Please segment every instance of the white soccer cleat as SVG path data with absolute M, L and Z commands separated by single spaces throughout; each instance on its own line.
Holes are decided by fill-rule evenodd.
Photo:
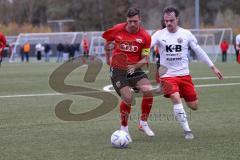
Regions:
M 184 134 L 186 140 L 189 140 L 194 139 L 194 135 L 193 135 L 192 131 L 185 131 Z
M 132 140 L 131 136 L 128 130 L 128 127 L 121 126 L 120 130 L 125 131 L 127 133 L 128 133 L 129 142 L 130 142 L 131 144 Z
M 152 131 L 147 122 L 142 121 L 140 122 L 138 127 L 140 131 L 142 131 L 147 135 L 151 137 L 155 136 L 154 132 Z

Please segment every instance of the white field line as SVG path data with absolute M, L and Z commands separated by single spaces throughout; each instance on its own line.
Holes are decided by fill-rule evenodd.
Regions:
M 33 97 L 50 96 L 55 96 L 64 95 L 66 94 L 58 93 L 48 93 L 44 94 L 30 94 L 14 95 L 8 95 L 0 96 L 0 98 L 11 98 L 28 97 Z M 235 86 L 240 85 L 240 83 L 222 83 L 220 84 L 207 84 L 199 85 L 195 85 L 196 88 L 207 87 L 211 87 L 228 86 Z M 198 78 L 193 78 L 193 80 L 197 80 L 199 79 L 203 80 L 212 79 L 216 79 L 216 77 L 200 77 Z M 228 76 L 224 77 L 224 79 L 231 79 L 240 78 L 240 76 Z M 91 93 L 89 92 L 80 92 L 83 93 Z M 111 85 L 107 85 L 110 86 L 107 88 L 111 88 Z M 72 94 L 77 94 L 77 92 L 76 92 Z M 106 87 L 105 85 L 104 89 Z M 71 94 L 70 92 L 69 94 Z
M 217 77 L 198 77 L 194 78 L 191 79 L 195 80 L 204 80 L 217 79 Z M 224 76 L 224 79 L 236 79 L 240 78 L 240 76 Z
M 64 94 L 58 93 L 48 93 L 44 94 L 30 94 L 16 95 L 10 95 L 0 96 L 0 98 L 11 98 L 26 97 L 36 97 L 47 96 L 51 96 L 62 95 Z
M 223 83 L 221 84 L 209 84 L 199 85 L 195 85 L 196 88 L 207 87 L 212 87 L 225 86 L 233 86 L 240 85 L 240 83 Z

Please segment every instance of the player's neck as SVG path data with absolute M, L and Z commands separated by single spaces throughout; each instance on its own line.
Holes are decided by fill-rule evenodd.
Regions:
M 176 28 L 175 26 L 175 28 L 171 30 L 167 29 L 168 31 L 168 32 L 172 33 L 176 33 L 178 31 L 179 27 L 178 25 Z
M 132 30 L 127 26 L 126 25 L 125 30 L 129 33 L 134 34 L 138 32 L 140 28 L 140 25 L 136 30 Z

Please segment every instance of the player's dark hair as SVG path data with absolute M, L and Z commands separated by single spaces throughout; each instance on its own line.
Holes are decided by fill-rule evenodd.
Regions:
M 164 14 L 168 14 L 173 12 L 177 18 L 178 16 L 179 18 L 179 11 L 174 7 L 168 7 L 164 9 L 163 14 L 164 16 Z
M 164 23 L 164 18 L 162 18 L 161 21 L 161 29 L 165 28 L 166 26 L 165 21 Z
M 127 12 L 127 15 L 125 15 L 129 18 L 132 17 L 136 15 L 140 16 L 140 10 L 137 8 L 131 7 L 133 8 L 129 8 Z

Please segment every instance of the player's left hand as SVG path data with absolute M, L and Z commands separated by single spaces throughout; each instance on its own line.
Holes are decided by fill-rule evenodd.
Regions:
M 223 79 L 223 75 L 216 66 L 212 66 L 211 68 L 216 76 L 218 77 L 218 79 L 222 80 Z

